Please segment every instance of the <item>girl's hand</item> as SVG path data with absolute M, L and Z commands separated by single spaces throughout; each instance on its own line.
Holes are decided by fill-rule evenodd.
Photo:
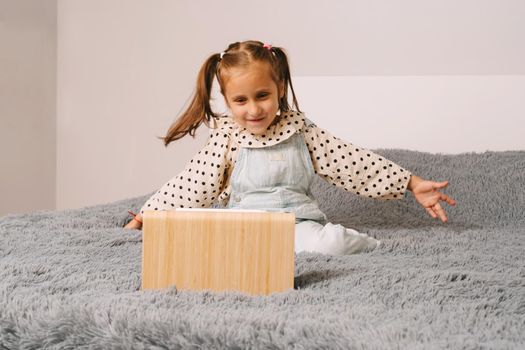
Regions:
M 131 220 L 128 224 L 123 227 L 126 229 L 141 229 L 142 225 L 142 218 L 141 214 L 137 214 L 135 218 Z M 138 221 L 139 219 L 140 221 L 140 222 Z
M 444 223 L 448 220 L 445 212 L 439 202 L 443 201 L 453 206 L 456 204 L 455 200 L 437 190 L 444 188 L 448 185 L 448 181 L 438 182 L 424 180 L 416 176 L 412 175 L 408 185 L 408 189 L 411 190 L 416 199 L 426 210 L 433 218 L 440 218 Z

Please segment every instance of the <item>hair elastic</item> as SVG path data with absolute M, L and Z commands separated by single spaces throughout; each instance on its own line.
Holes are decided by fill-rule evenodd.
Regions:
M 222 60 L 224 55 L 225 55 L 225 52 L 221 52 L 220 55 L 220 60 Z
M 128 210 L 128 213 L 134 218 L 132 219 L 140 223 L 141 225 L 142 223 L 142 221 L 136 218 L 137 215 L 139 215 L 134 213 L 130 210 Z
M 270 51 L 272 50 L 272 46 L 269 44 L 264 44 L 263 47 Z

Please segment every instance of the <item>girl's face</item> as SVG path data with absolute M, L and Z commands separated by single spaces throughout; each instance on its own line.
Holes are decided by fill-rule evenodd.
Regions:
M 227 78 L 224 88 L 226 104 L 231 111 L 234 119 L 239 125 L 245 128 L 250 132 L 257 135 L 262 135 L 273 122 L 279 109 L 279 98 L 283 96 L 283 88 L 279 89 L 277 85 L 271 76 L 270 68 L 267 63 L 255 62 L 246 67 L 240 68 L 230 68 L 227 73 Z

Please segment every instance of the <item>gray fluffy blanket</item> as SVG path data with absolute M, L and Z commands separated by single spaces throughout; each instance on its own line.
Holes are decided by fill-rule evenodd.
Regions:
M 315 349 L 319 348 L 366 349 L 525 349 L 525 151 L 473 153 L 454 155 L 440 155 L 402 150 L 377 150 L 383 155 L 423 177 L 439 180 L 448 179 L 451 186 L 445 191 L 458 201 L 456 208 L 446 207 L 450 221 L 444 224 L 427 216 L 410 195 L 404 200 L 388 202 L 358 197 L 317 180 L 312 189 L 330 220 L 379 238 L 383 244 L 374 252 L 340 257 L 303 253 L 296 255 L 296 289 L 266 297 L 252 297 L 240 293 L 182 292 L 173 287 L 162 291 L 140 291 L 141 265 L 141 231 L 121 229 L 128 219 L 127 210 L 139 208 L 149 195 L 108 204 L 80 209 L 4 216 L 0 220 L 0 349 L 79 349 L 90 348 L 139 349 L 198 348 Z

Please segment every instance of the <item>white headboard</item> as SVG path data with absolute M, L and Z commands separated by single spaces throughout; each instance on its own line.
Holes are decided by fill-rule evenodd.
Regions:
M 292 79 L 300 107 L 312 121 L 341 138 L 366 148 L 397 148 L 442 153 L 480 152 L 488 150 L 525 150 L 525 76 L 503 76 L 297 76 Z

